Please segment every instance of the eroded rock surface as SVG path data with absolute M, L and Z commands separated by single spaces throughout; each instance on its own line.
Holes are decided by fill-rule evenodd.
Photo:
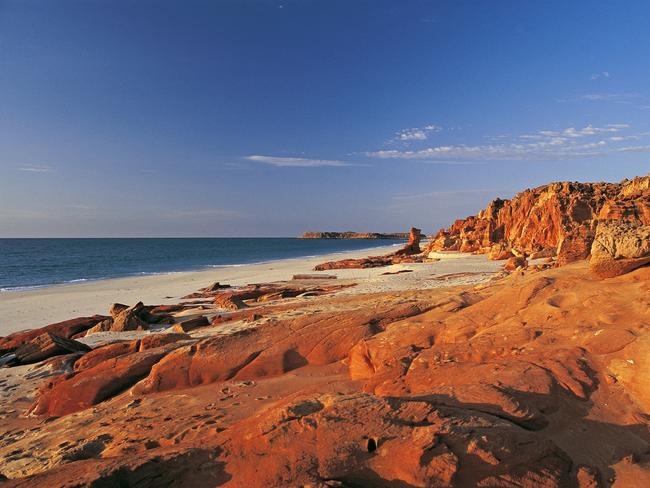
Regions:
M 46 379 L 23 428 L 8 428 L 0 444 L 6 486 L 95 486 L 117 484 L 144 486 L 283 486 L 515 487 L 646 486 L 650 480 L 648 412 L 650 405 L 648 318 L 650 311 L 650 268 L 642 268 L 605 281 L 593 278 L 585 261 L 561 268 L 516 274 L 487 286 L 348 296 L 326 295 L 273 308 L 272 317 L 235 327 L 218 323 L 212 336 L 157 334 L 141 339 L 102 346 L 75 360 L 74 369 Z M 60 416 L 29 431 L 27 426 L 49 416 Z

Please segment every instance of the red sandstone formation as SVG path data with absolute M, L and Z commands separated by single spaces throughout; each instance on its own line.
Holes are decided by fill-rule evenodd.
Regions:
M 650 226 L 650 176 L 623 181 L 619 184 L 601 183 L 555 183 L 519 193 L 511 200 L 495 200 L 476 216 L 456 221 L 450 228 L 440 231 L 428 247 L 426 251 L 441 250 L 487 253 L 493 259 L 508 259 L 508 251 L 529 254 L 540 253 L 546 255 L 555 254 L 560 265 L 588 257 L 595 234 L 598 221 L 611 219 L 622 220 Z

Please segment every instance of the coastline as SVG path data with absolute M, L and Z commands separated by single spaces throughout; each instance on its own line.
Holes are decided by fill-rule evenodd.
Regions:
M 109 247 L 90 249 L 90 254 L 96 253 L 88 260 L 88 256 L 81 256 L 81 262 L 70 263 L 70 256 L 62 268 L 66 268 L 62 274 L 41 276 L 34 280 L 29 271 L 25 276 L 14 276 L 11 283 L 7 283 L 7 276 L 3 276 L 0 285 L 0 294 L 41 289 L 57 286 L 124 278 L 163 275 L 184 272 L 193 272 L 225 267 L 264 264 L 277 261 L 336 255 L 349 252 L 365 252 L 372 253 L 374 249 L 390 247 L 396 248 L 404 244 L 405 240 L 382 242 L 378 239 L 364 239 L 363 247 L 355 247 L 361 239 L 345 239 L 346 241 L 356 241 L 353 247 L 331 247 L 309 246 L 303 249 L 296 249 L 292 241 L 343 241 L 344 239 L 320 239 L 276 238 L 268 238 L 69 238 L 30 238 L 0 239 L 0 251 L 16 255 L 16 249 L 4 246 L 5 242 L 17 241 L 36 242 L 41 246 L 31 249 L 32 253 L 48 252 L 53 243 L 59 244 L 64 241 L 111 243 Z M 178 249 L 172 251 L 173 257 L 169 258 L 169 249 L 157 248 L 152 262 L 149 253 L 139 261 L 137 253 L 142 252 L 141 248 L 124 249 L 124 243 L 134 243 L 140 241 L 186 241 L 183 245 L 194 244 L 194 248 L 189 248 L 189 253 L 194 258 L 186 262 L 178 262 L 179 256 L 189 254 L 184 249 L 179 255 Z M 119 242 L 121 249 L 112 257 L 119 261 L 122 255 L 128 254 L 127 263 L 115 268 L 107 268 L 102 262 L 99 269 L 94 266 L 96 254 L 106 252 L 113 253 L 113 245 L 111 241 Z M 14 257 L 7 262 L 0 259 L 0 265 L 5 266 L 9 269 L 7 275 L 27 264 Z M 243 253 L 232 252 L 237 246 L 223 246 L 222 242 L 237 241 L 246 248 Z M 262 244 L 263 251 L 250 249 L 250 241 L 268 241 Z M 207 247 L 196 247 L 196 242 L 215 242 Z M 43 249 L 43 242 L 48 248 Z
M 319 263 L 336 259 L 366 257 L 369 253 L 378 255 L 393 252 L 395 247 L 391 245 L 356 251 L 351 251 L 301 258 L 291 258 L 254 264 L 224 266 L 196 271 L 175 272 L 163 274 L 143 275 L 50 286 L 36 289 L 0 293 L 0 308 L 3 312 L 0 327 L 0 337 L 17 331 L 35 328 L 79 316 L 106 314 L 110 305 L 116 302 L 131 304 L 141 301 L 147 304 L 177 304 L 180 298 L 216 281 L 227 284 L 239 286 L 251 283 L 291 280 L 292 275 L 304 273 L 319 274 L 312 269 Z M 501 268 L 502 263 L 489 261 L 483 256 L 466 255 L 464 259 L 457 259 L 460 255 L 454 254 L 452 259 L 424 264 L 395 265 L 381 268 L 338 270 L 331 270 L 322 273 L 335 275 L 340 279 L 352 279 L 358 284 L 345 293 L 368 293 L 412 288 L 417 282 L 419 287 L 429 288 L 469 283 L 488 279 Z M 457 273 L 461 275 L 449 280 L 436 280 L 435 276 L 453 275 Z M 383 275 L 408 268 L 411 272 L 393 275 Z

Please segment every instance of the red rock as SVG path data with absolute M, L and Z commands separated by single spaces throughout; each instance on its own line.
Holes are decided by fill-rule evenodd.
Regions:
M 279 402 L 259 415 L 239 425 L 237 431 L 226 438 L 224 448 L 233 486 L 327 486 L 324 480 L 345 480 L 345 485 L 360 486 L 448 487 L 459 486 L 531 486 L 548 487 L 569 486 L 571 462 L 557 446 L 507 422 L 480 411 L 462 407 L 445 407 L 414 398 L 406 401 L 382 399 L 371 394 L 301 396 Z M 515 476 L 510 482 L 499 482 L 504 472 Z M 487 440 L 497 436 L 499 440 L 493 444 Z M 250 461 L 255 459 L 255 469 L 250 469 Z
M 21 345 L 26 343 L 40 335 L 48 332 L 64 338 L 69 338 L 78 333 L 87 330 L 108 317 L 98 315 L 88 317 L 81 317 L 60 322 L 36 329 L 18 332 L 0 339 L 0 355 L 10 352 L 14 350 Z
M 172 328 L 174 332 L 180 333 L 184 333 L 189 332 L 197 328 L 204 327 L 211 324 L 205 316 L 201 316 L 191 319 L 182 321 L 176 324 Z
M 115 315 L 113 318 L 113 323 L 110 329 L 112 331 L 148 330 L 149 326 L 140 316 L 140 314 L 144 308 L 143 302 L 138 302 L 137 304 L 131 307 L 123 308 L 120 306 L 115 311 Z
M 457 221 L 449 228 L 438 233 L 427 248 L 426 252 L 441 250 L 487 253 L 494 257 L 505 257 L 504 249 L 516 249 L 527 255 L 543 256 L 557 254 L 557 263 L 561 265 L 588 258 L 594 237 L 597 219 L 611 218 L 650 225 L 650 176 L 629 180 L 625 180 L 619 184 L 599 183 L 555 183 L 519 193 L 511 200 L 495 200 L 476 216 Z
M 421 230 L 412 226 L 409 233 L 409 239 L 406 245 L 401 249 L 396 252 L 395 255 L 412 255 L 422 253 L 419 245 L 421 240 Z
M 362 269 L 388 266 L 394 263 L 392 256 L 369 256 L 371 257 L 356 259 L 347 259 L 323 263 L 314 267 L 314 271 L 320 271 L 334 269 Z
M 149 312 L 155 315 L 158 314 L 170 314 L 176 312 L 181 311 L 189 307 L 185 304 L 176 304 L 174 305 L 160 305 L 153 307 Z
M 277 375 L 307 365 L 327 365 L 347 357 L 349 351 L 358 341 L 379 331 L 383 324 L 421 313 L 423 309 L 421 305 L 406 304 L 401 306 L 369 311 L 365 310 L 343 315 L 336 313 L 323 313 L 310 316 L 304 316 L 291 320 L 268 323 L 259 328 L 245 329 L 232 334 L 206 338 L 193 345 L 180 348 L 166 357 L 153 368 L 149 377 L 134 387 L 134 394 L 142 394 L 234 379 L 246 380 Z
M 352 286 L 354 284 L 324 284 L 308 286 L 284 282 L 283 283 L 262 285 L 254 284 L 241 288 L 218 293 L 214 297 L 214 304 L 221 308 L 232 310 L 238 310 L 246 308 L 250 306 L 244 301 L 266 302 L 266 301 L 297 297 L 306 293 L 321 294 L 329 293 L 335 291 Z
M 38 362 L 51 357 L 71 353 L 90 351 L 89 347 L 82 343 L 72 339 L 67 339 L 56 335 L 50 332 L 46 332 L 31 340 L 31 341 L 20 346 L 14 351 L 16 364 L 26 364 Z
M 192 339 L 189 335 L 185 334 L 171 333 L 160 333 L 146 336 L 141 339 L 130 341 L 122 341 L 98 347 L 87 353 L 76 361 L 74 365 L 74 371 L 80 371 L 90 369 L 107 360 L 128 354 L 147 350 L 157 348 L 183 340 Z
M 98 347 L 87 353 L 76 361 L 74 365 L 74 370 L 78 372 L 92 368 L 107 360 L 138 351 L 138 341 L 122 341 Z
M 87 369 L 82 369 L 78 372 L 57 377 L 53 380 L 46 383 L 40 390 L 36 400 L 30 408 L 30 413 L 39 416 L 57 417 L 80 411 L 107 399 L 121 392 L 147 375 L 153 365 L 169 352 L 176 347 L 173 343 L 164 347 L 152 349 L 142 352 L 131 353 L 107 359 Z
M 191 339 L 191 336 L 184 333 L 171 333 L 161 333 L 148 335 L 142 338 L 138 342 L 138 351 L 142 351 L 159 347 L 185 340 Z

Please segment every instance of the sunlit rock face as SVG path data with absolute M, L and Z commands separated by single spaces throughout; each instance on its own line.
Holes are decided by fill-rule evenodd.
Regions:
M 507 249 L 517 253 L 533 254 L 542 252 L 557 255 L 558 264 L 562 265 L 589 257 L 596 230 L 598 220 L 616 220 L 648 225 L 650 221 L 650 176 L 621 181 L 617 184 L 607 183 L 576 183 L 570 182 L 554 183 L 519 193 L 511 200 L 495 200 L 477 215 L 456 221 L 450 228 L 440 230 L 430 244 L 428 250 L 448 250 L 491 254 L 496 258 L 507 258 Z

